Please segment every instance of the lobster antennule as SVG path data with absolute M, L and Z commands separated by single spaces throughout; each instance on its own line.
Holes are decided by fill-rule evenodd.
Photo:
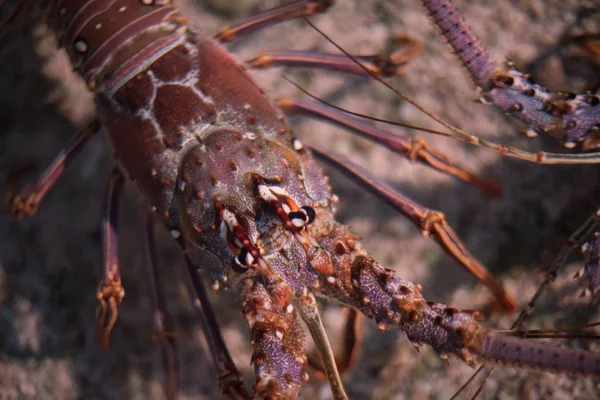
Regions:
M 496 362 L 510 366 L 538 369 L 549 372 L 561 372 L 577 376 L 581 375 L 600 376 L 600 353 L 596 353 L 572 348 L 562 348 L 530 340 L 490 332 L 486 337 L 478 350 L 473 350 L 481 359 Z

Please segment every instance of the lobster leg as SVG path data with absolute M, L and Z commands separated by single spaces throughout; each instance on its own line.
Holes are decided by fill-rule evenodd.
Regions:
M 387 202 L 408 218 L 420 229 L 422 234 L 433 239 L 453 258 L 487 286 L 494 295 L 499 303 L 506 309 L 512 311 L 516 306 L 515 302 L 501 287 L 487 271 L 464 247 L 454 232 L 446 222 L 443 214 L 423 207 L 402 196 L 380 182 L 366 171 L 347 160 L 329 153 L 311 144 L 310 146 L 317 156 L 338 167 L 347 175 Z
M 301 383 L 309 379 L 302 366 L 307 363 L 304 353 L 304 335 L 298 320 L 296 310 L 290 303 L 291 293 L 286 284 L 278 280 L 266 279 L 258 275 L 242 279 L 240 283 L 243 302 L 243 312 L 250 326 L 252 342 L 254 347 L 252 359 L 256 371 L 255 396 L 259 398 L 297 398 Z
M 100 129 L 100 121 L 96 121 L 74 137 L 66 149 L 60 152 L 37 180 L 35 183 L 29 185 L 14 196 L 9 197 L 9 209 L 17 218 L 21 218 L 34 215 L 35 214 L 42 199 L 56 182 L 63 172 L 82 149 L 86 143 L 98 133 Z
M 222 393 L 233 399 L 247 399 L 249 396 L 245 387 L 241 373 L 237 369 L 231 357 L 221 334 L 217 320 L 204 286 L 197 269 L 187 255 L 185 255 L 185 262 L 194 292 L 189 291 L 192 298 L 192 302 L 198 313 L 200 318 L 202 328 L 211 351 L 211 355 L 217 372 L 219 387 Z
M 311 16 L 315 14 L 324 12 L 333 5 L 334 0 L 298 0 L 270 9 L 249 17 L 232 26 L 226 26 L 213 37 L 217 40 L 224 42 L 232 41 L 236 38 L 270 26 L 296 18 Z
M 277 104 L 288 114 L 300 113 L 334 123 L 368 139 L 374 141 L 407 158 L 429 166 L 444 173 L 451 175 L 480 188 L 489 196 L 496 197 L 500 195 L 501 188 L 498 182 L 484 180 L 456 166 L 442 153 L 428 147 L 427 143 L 421 139 L 412 139 L 380 129 L 330 107 L 326 107 L 318 103 L 293 99 L 280 99 Z
M 151 289 L 151 296 L 153 301 L 155 334 L 161 345 L 162 358 L 167 380 L 166 389 L 167 400 L 173 400 L 177 397 L 178 383 L 178 367 L 177 350 L 175 338 L 175 331 L 172 317 L 168 310 L 163 289 L 161 285 L 161 280 L 157 262 L 154 229 L 154 222 L 151 215 L 147 213 L 146 220 L 146 246 L 145 250 L 146 256 L 146 263 Z
M 109 346 L 110 336 L 118 318 L 118 308 L 125 294 L 121 281 L 118 260 L 118 233 L 119 199 L 124 183 L 124 177 L 118 169 L 115 169 L 111 176 L 106 198 L 102 213 L 102 228 L 103 260 L 102 277 L 96 295 L 99 302 L 96 315 L 100 345 L 105 348 Z
M 394 38 L 394 42 L 400 45 L 400 49 L 396 50 L 388 57 L 381 55 L 355 56 L 355 61 L 342 54 L 336 54 L 313 51 L 287 50 L 269 52 L 263 53 L 247 61 L 246 64 L 252 68 L 261 69 L 280 66 L 291 67 L 321 68 L 331 71 L 339 71 L 361 76 L 367 76 L 390 77 L 404 73 L 410 62 L 422 52 L 422 44 L 417 40 L 405 34 Z M 360 66 L 356 61 L 360 62 Z

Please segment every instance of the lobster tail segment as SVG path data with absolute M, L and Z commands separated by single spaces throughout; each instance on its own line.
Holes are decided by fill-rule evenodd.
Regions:
M 493 333 L 489 333 L 485 338 L 477 353 L 481 358 L 511 366 L 536 369 L 551 372 L 562 372 L 572 375 L 582 375 L 600 377 L 600 354 L 571 348 L 562 348 L 530 340 Z

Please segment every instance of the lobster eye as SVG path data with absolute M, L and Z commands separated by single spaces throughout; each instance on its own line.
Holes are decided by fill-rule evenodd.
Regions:
M 293 211 L 288 213 L 288 217 L 289 217 L 294 226 L 300 230 L 306 225 L 308 218 L 307 214 L 305 212 L 301 211 Z
M 242 274 L 246 272 L 253 263 L 254 259 L 250 253 L 245 249 L 247 248 L 242 248 L 239 255 L 232 259 L 231 266 L 234 272 Z
M 308 206 L 304 206 L 300 208 L 306 213 L 308 220 L 307 224 L 311 224 L 315 220 L 316 216 L 316 212 L 315 211 L 312 207 Z

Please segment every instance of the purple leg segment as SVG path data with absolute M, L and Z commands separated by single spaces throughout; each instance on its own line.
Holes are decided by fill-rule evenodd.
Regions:
M 483 180 L 477 176 L 457 166 L 444 154 L 429 147 L 423 139 L 410 139 L 398 134 L 383 130 L 332 108 L 320 104 L 316 102 L 293 99 L 282 99 L 278 101 L 281 108 L 288 114 L 300 113 L 336 124 L 370 140 L 380 144 L 393 151 L 407 158 L 429 166 L 441 172 L 448 174 L 480 188 L 490 197 L 498 197 L 501 192 L 501 186 L 496 182 Z
M 28 186 L 17 194 L 9 198 L 9 208 L 13 214 L 19 218 L 30 216 L 35 214 L 42 199 L 56 182 L 75 157 L 79 153 L 86 143 L 98 133 L 100 129 L 100 125 L 97 120 L 87 128 L 78 134 L 73 139 L 66 149 L 60 152 L 37 180 L 36 182 Z
M 199 315 L 201 323 L 213 360 L 216 369 L 221 392 L 233 399 L 247 399 L 249 396 L 246 390 L 241 373 L 238 371 L 230 355 L 219 328 L 215 313 L 211 305 L 203 283 L 200 277 L 197 269 L 187 255 L 185 255 L 185 260 L 188 271 L 194 292 L 190 292 L 194 306 Z
M 124 184 L 124 177 L 117 168 L 111 176 L 106 198 L 102 213 L 102 240 L 103 254 L 102 275 L 96 295 L 99 303 L 96 316 L 98 325 L 99 342 L 102 347 L 106 348 L 109 346 L 110 336 L 118 317 L 118 308 L 125 294 L 122 284 L 119 270 L 118 255 L 118 232 L 119 200 Z
M 292 19 L 309 16 L 326 11 L 335 2 L 332 0 L 296 0 L 278 7 L 273 8 L 266 11 L 249 17 L 230 27 L 223 28 L 220 32 L 215 35 L 215 39 L 224 42 L 229 42 L 240 36 L 246 35 L 255 31 Z
M 168 400 L 175 400 L 177 396 L 178 386 L 178 376 L 179 369 L 175 336 L 175 330 L 173 320 L 168 310 L 157 262 L 156 249 L 154 231 L 154 221 L 149 213 L 146 218 L 146 263 L 154 312 L 154 319 L 155 335 L 161 346 L 161 350 L 164 368 L 166 372 L 166 396 Z
M 400 35 L 394 38 L 394 44 L 400 47 L 390 55 L 378 55 L 356 56 L 352 59 L 343 54 L 336 54 L 313 51 L 291 50 L 285 50 L 263 53 L 247 61 L 248 65 L 252 68 L 260 69 L 280 66 L 293 67 L 321 68 L 326 70 L 343 72 L 361 76 L 391 77 L 405 72 L 411 61 L 422 52 L 422 44 L 412 37 L 405 35 Z

